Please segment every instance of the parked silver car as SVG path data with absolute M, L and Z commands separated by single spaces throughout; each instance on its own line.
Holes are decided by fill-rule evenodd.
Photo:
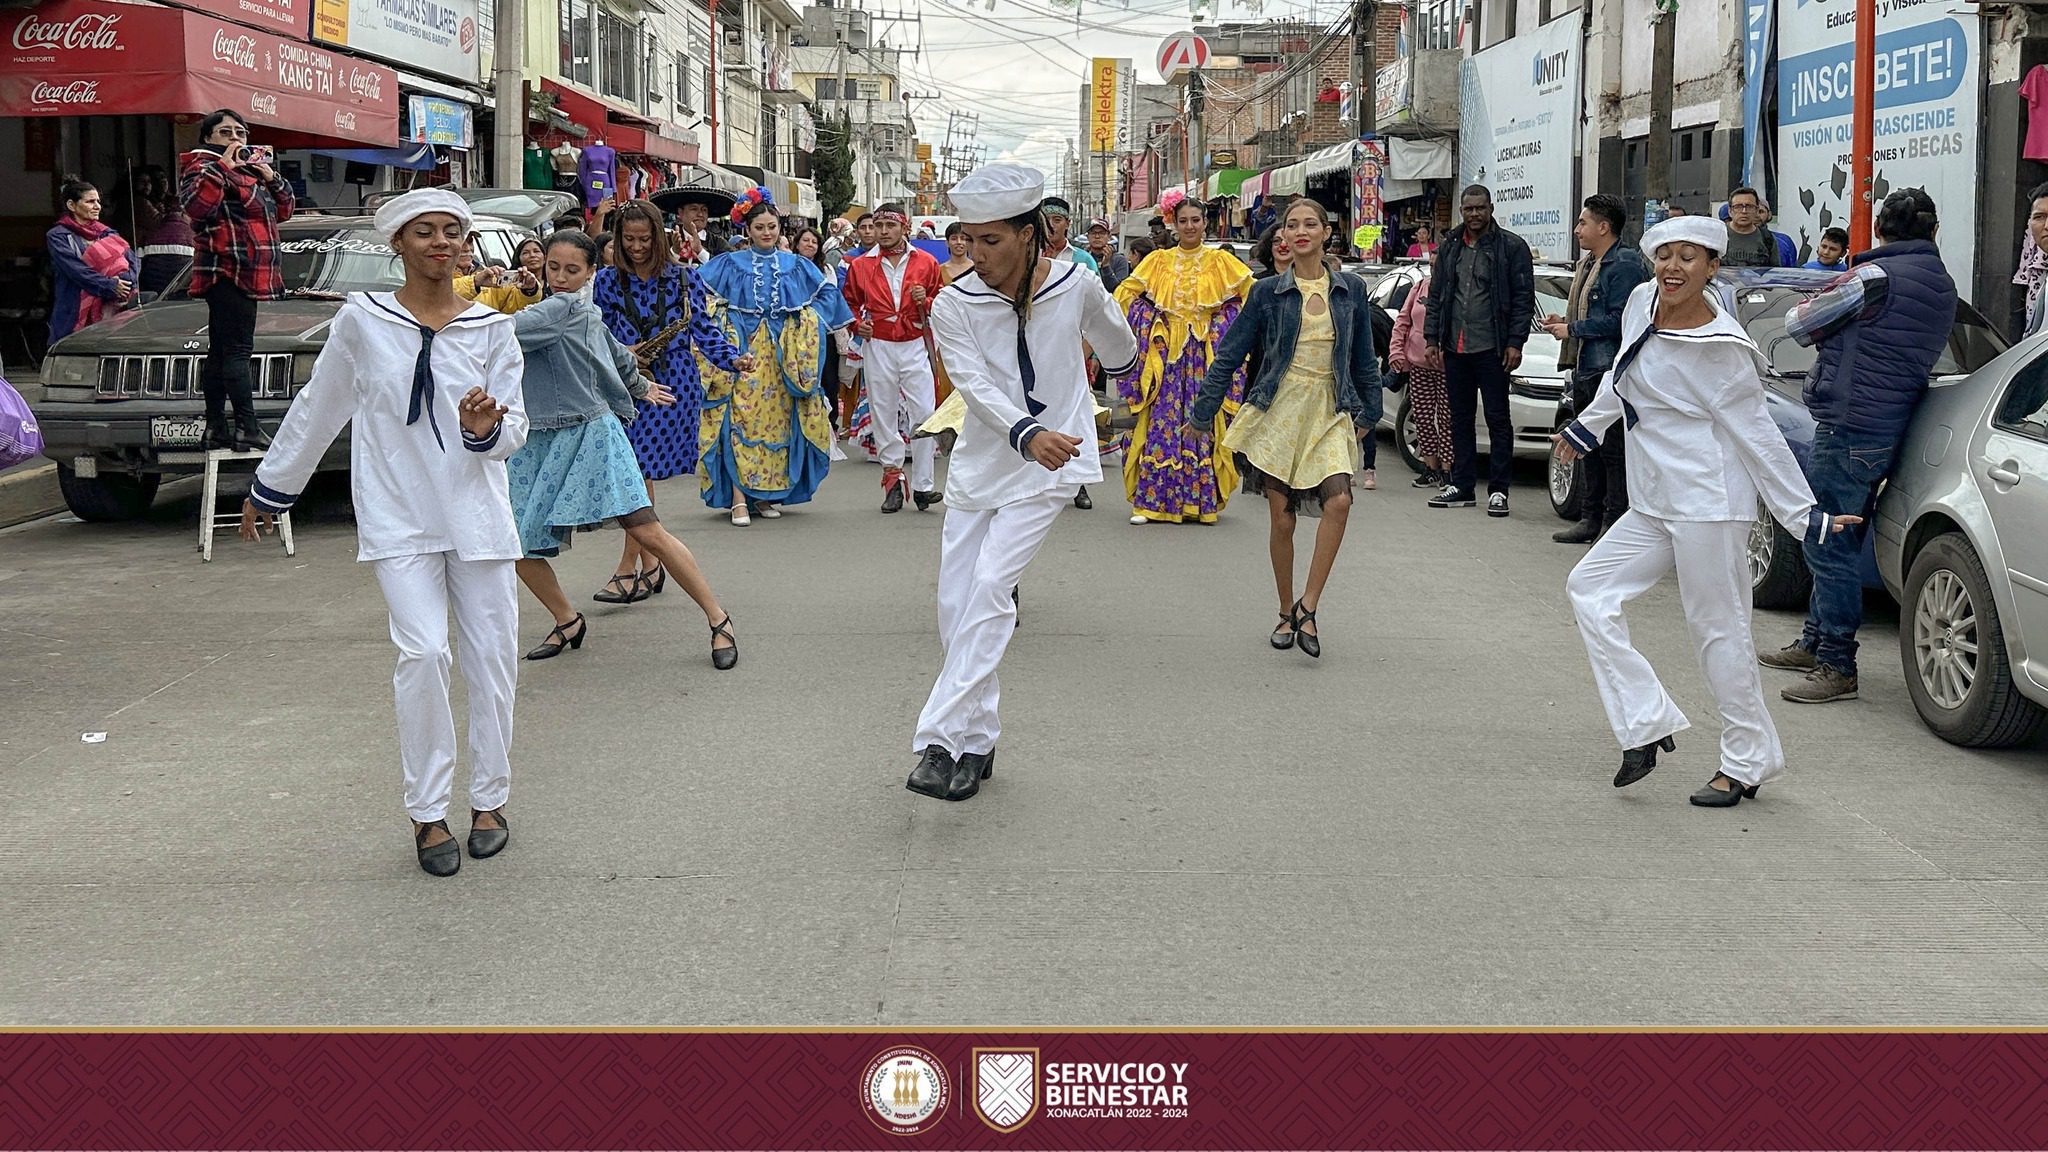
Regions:
M 1937 382 L 1916 412 L 1875 515 L 1876 559 L 1882 580 L 1901 605 L 1900 650 L 1908 690 L 1923 722 L 1944 740 L 1968 747 L 2001 747 L 2025 743 L 2048 726 L 2048 335 L 2023 341 L 1968 377 Z

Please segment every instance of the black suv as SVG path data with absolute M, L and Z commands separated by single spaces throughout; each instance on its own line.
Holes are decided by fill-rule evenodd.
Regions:
M 57 463 L 61 491 L 72 513 L 89 522 L 135 519 L 147 510 L 164 475 L 199 472 L 205 406 L 198 373 L 206 350 L 207 306 L 187 295 L 189 267 L 158 300 L 73 333 L 52 347 L 42 366 L 42 395 L 34 407 L 46 443 L 45 454 Z M 300 211 L 279 227 L 285 298 L 260 305 L 251 370 L 259 417 L 272 430 L 309 376 L 328 327 L 348 292 L 393 290 L 403 282 L 394 252 L 374 234 L 368 214 Z M 476 208 L 479 251 L 486 261 L 510 265 L 517 244 L 545 223 L 577 208 L 574 196 L 548 191 L 458 189 Z M 323 459 L 322 470 L 346 470 L 350 456 L 345 434 Z

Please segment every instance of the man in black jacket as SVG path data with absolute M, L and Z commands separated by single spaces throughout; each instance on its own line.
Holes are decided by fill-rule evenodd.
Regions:
M 1519 365 L 1534 319 L 1533 258 L 1525 240 L 1495 225 L 1490 189 L 1476 184 L 1465 189 L 1460 199 L 1464 228 L 1439 245 L 1431 279 L 1425 329 L 1427 363 L 1445 373 L 1453 442 L 1453 467 L 1450 483 L 1429 504 L 1434 508 L 1474 507 L 1476 483 L 1476 417 L 1482 402 L 1490 438 L 1488 515 L 1507 517 L 1514 434 L 1509 405 L 1509 376 Z
M 1606 373 L 1620 353 L 1622 314 L 1635 288 L 1650 278 L 1649 266 L 1635 246 L 1619 242 L 1627 219 L 1625 201 L 1610 193 L 1586 198 L 1574 232 L 1583 253 L 1575 273 L 1566 315 L 1546 316 L 1543 327 L 1561 343 L 1559 367 L 1570 371 L 1573 406 L 1578 411 L 1586 410 Z M 1553 541 L 1589 545 L 1628 509 L 1622 422 L 1615 422 L 1596 450 L 1583 456 L 1580 468 L 1584 479 L 1580 524 L 1554 534 Z

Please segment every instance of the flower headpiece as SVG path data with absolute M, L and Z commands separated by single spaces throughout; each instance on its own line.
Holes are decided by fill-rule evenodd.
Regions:
M 1170 220 L 1174 217 L 1178 209 L 1187 199 L 1185 192 L 1179 189 L 1174 189 L 1166 192 L 1160 199 L 1160 214 Z
M 731 221 L 735 224 L 741 223 L 749 212 L 757 205 L 774 203 L 771 192 L 765 187 L 757 186 L 738 199 L 730 214 Z

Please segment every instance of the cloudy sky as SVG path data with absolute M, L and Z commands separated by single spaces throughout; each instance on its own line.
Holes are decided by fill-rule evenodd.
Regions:
M 920 141 L 943 144 L 950 110 L 979 116 L 977 138 L 991 160 L 999 157 L 1037 166 L 1056 176 L 1079 132 L 1079 89 L 1085 82 L 1090 57 L 1131 57 L 1141 82 L 1158 82 L 1154 60 L 1161 40 L 1190 26 L 1187 0 L 1082 0 L 1079 14 L 1047 0 L 902 0 L 904 9 L 891 8 L 889 0 L 867 0 L 862 4 L 872 15 L 922 15 L 921 23 L 876 24 L 885 44 L 907 49 L 921 45 L 919 56 L 905 58 L 903 83 L 908 91 L 941 94 L 939 99 L 916 106 Z M 1255 16 L 1245 0 L 1216 0 L 1214 20 L 1235 21 L 1288 16 L 1330 21 L 1345 7 L 1330 0 L 1268 0 Z

